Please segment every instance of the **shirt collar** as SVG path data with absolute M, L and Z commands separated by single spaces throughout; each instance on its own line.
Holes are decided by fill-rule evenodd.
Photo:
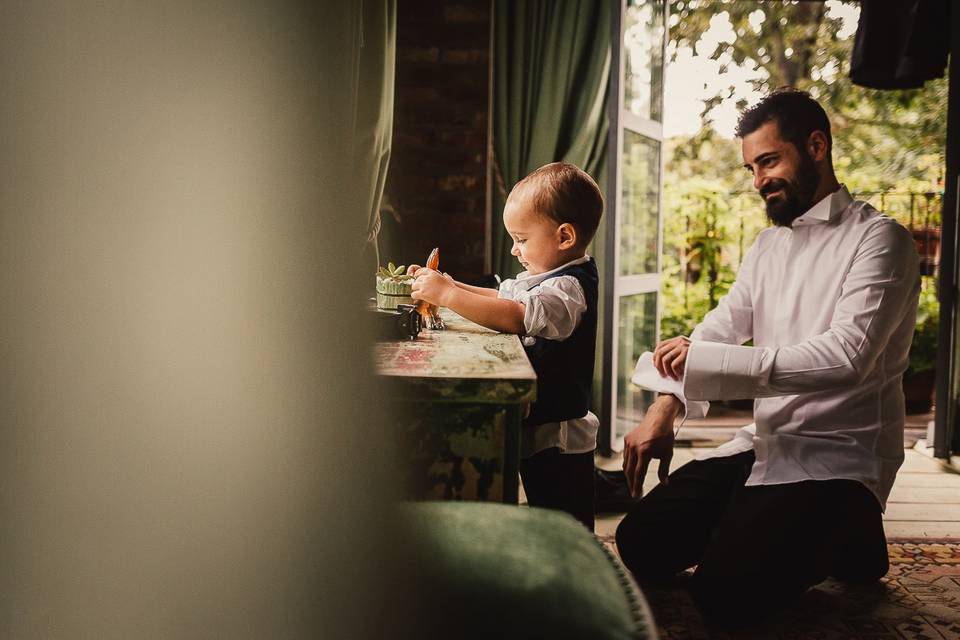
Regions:
M 845 185 L 841 185 L 837 190 L 826 196 L 814 205 L 805 213 L 800 216 L 793 222 L 792 227 L 801 226 L 829 221 L 849 206 L 852 201 L 852 197 L 847 189 Z
M 531 287 L 550 277 L 556 273 L 570 266 L 586 263 L 590 260 L 590 256 L 586 254 L 585 255 L 570 261 L 551 270 L 543 273 L 531 276 L 527 271 L 520 272 L 515 279 L 518 283 L 522 282 L 526 286 Z

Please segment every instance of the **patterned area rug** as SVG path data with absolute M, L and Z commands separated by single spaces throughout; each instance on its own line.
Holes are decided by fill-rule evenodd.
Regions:
M 799 601 L 762 626 L 738 633 L 709 632 L 688 593 L 682 588 L 682 575 L 675 585 L 643 588 L 663 640 L 696 640 L 709 638 L 722 640 L 960 640 L 960 540 L 925 540 L 889 540 L 890 572 L 880 583 L 863 587 L 853 587 L 829 580 L 808 591 Z M 600 536 L 601 541 L 615 552 L 613 536 Z

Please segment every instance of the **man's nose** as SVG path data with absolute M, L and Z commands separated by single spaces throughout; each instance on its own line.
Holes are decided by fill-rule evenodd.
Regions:
M 753 177 L 753 183 L 755 190 L 760 191 L 763 186 L 768 182 L 768 178 L 760 171 L 757 171 Z

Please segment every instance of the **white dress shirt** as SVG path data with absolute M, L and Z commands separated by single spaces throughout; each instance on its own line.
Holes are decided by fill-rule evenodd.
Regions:
M 561 341 L 569 338 L 577 327 L 587 306 L 585 295 L 579 281 L 573 276 L 552 277 L 551 274 L 570 266 L 589 262 L 589 256 L 585 255 L 547 272 L 531 276 L 525 271 L 518 274 L 516 278 L 504 280 L 499 287 L 498 297 L 517 301 L 525 305 L 524 322 L 526 334 L 520 337 L 525 346 L 532 346 L 535 337 Z M 599 420 L 591 411 L 582 417 L 555 423 L 548 423 L 523 429 L 521 435 L 521 457 L 527 458 L 547 448 L 558 447 L 563 453 L 586 453 L 595 449 Z
M 748 253 L 731 290 L 692 332 L 680 399 L 688 406 L 692 401 L 755 398 L 754 423 L 740 430 L 736 437 L 702 458 L 732 455 L 753 448 L 757 457 L 746 485 L 793 483 L 806 480 L 851 479 L 865 484 L 884 506 L 903 458 L 904 402 L 901 383 L 914 330 L 919 288 L 918 256 L 910 232 L 866 203 L 854 200 L 843 186 L 796 219 L 791 227 L 774 227 L 762 231 Z M 752 339 L 755 347 L 738 346 Z

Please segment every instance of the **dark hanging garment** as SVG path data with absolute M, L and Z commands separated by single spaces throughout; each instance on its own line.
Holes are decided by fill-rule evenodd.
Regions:
M 949 0 L 861 0 L 861 9 L 851 62 L 850 78 L 855 84 L 876 89 L 896 89 L 919 88 L 926 81 L 944 76 L 949 45 Z

